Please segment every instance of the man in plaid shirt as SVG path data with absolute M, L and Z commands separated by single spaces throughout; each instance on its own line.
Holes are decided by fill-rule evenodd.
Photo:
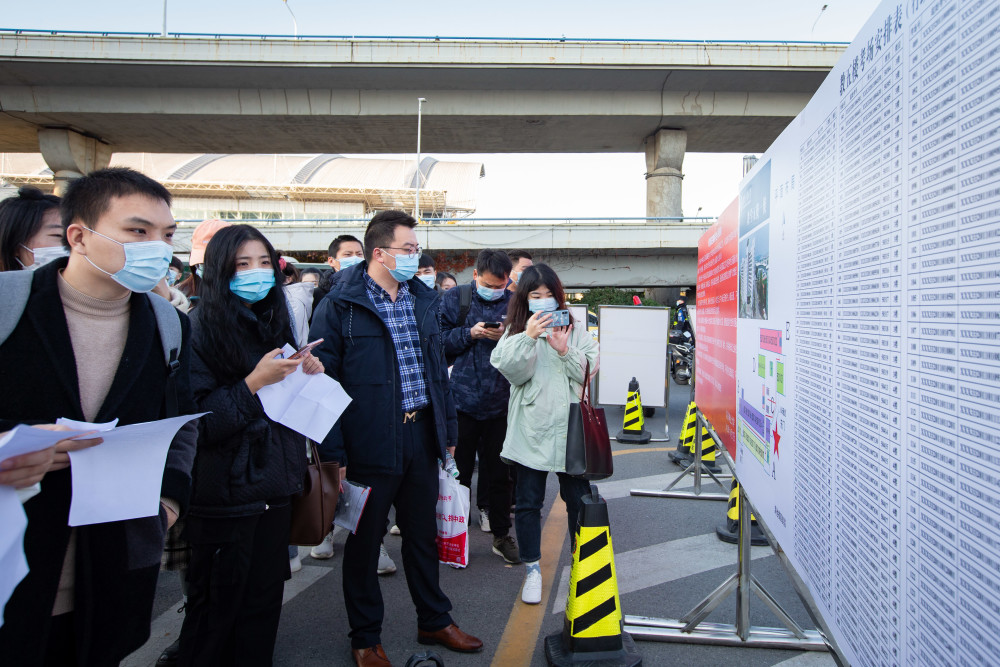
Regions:
M 457 628 L 450 614 L 452 604 L 439 585 L 435 514 L 438 491 L 438 465 L 455 446 L 457 435 L 456 412 L 450 389 L 440 326 L 440 298 L 436 291 L 414 278 L 421 254 L 412 217 L 398 210 L 379 213 L 371 221 L 364 236 L 365 262 L 347 269 L 315 312 L 309 339 L 325 339 L 314 352 L 330 376 L 339 381 L 353 400 L 326 439 L 323 447 L 337 456 L 348 479 L 372 488 L 355 534 L 349 536 L 344 549 L 343 582 L 354 662 L 358 665 L 390 665 L 380 642 L 384 608 L 376 572 L 379 552 L 390 506 L 394 506 L 403 541 L 403 564 L 418 618 L 418 641 L 464 652 L 480 651 L 483 642 Z

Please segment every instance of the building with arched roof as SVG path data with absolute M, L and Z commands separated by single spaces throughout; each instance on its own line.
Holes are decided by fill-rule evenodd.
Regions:
M 132 167 L 163 183 L 174 196 L 173 213 L 177 220 L 200 220 L 210 218 L 253 220 L 314 220 L 370 217 L 374 212 L 391 209 L 414 211 L 418 197 L 422 218 L 457 218 L 469 216 L 475 211 L 479 180 L 486 175 L 481 162 L 450 162 L 428 157 L 422 158 L 419 173 L 414 160 L 350 157 L 334 154 L 293 155 L 250 155 L 115 153 L 110 165 Z M 53 187 L 52 174 L 40 154 L 7 153 L 0 155 L 0 182 L 9 187 L 31 184 L 50 192 Z

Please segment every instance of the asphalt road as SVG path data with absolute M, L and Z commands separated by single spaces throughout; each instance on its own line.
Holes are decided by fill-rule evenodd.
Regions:
M 680 473 L 665 450 L 674 448 L 688 398 L 688 389 L 674 386 L 670 401 L 671 441 L 638 446 L 614 443 L 615 476 L 597 484 L 608 504 L 621 603 L 625 614 L 679 619 L 736 569 L 736 547 L 716 540 L 714 530 L 725 520 L 726 503 L 717 501 L 631 497 L 630 488 L 663 488 Z M 483 653 L 469 655 L 453 653 L 441 647 L 434 649 L 449 667 L 469 665 L 546 665 L 543 648 L 544 637 L 562 630 L 571 559 L 564 507 L 557 499 L 558 487 L 554 474 L 548 481 L 546 509 L 556 507 L 543 520 L 543 604 L 530 607 L 519 602 L 524 567 L 507 565 L 491 551 L 491 536 L 479 530 L 473 508 L 469 568 L 460 571 L 441 565 L 441 585 L 452 601 L 456 623 L 485 642 Z M 303 547 L 303 569 L 288 582 L 273 664 L 280 666 L 301 667 L 351 664 L 348 630 L 341 588 L 341 555 L 346 534 L 340 531 L 335 538 L 336 556 L 326 561 L 314 561 Z M 718 665 L 805 667 L 834 664 L 830 654 L 641 641 L 636 643 L 645 665 L 713 666 Z M 393 664 L 403 665 L 410 655 L 427 649 L 416 642 L 416 619 L 401 566 L 400 538 L 386 535 L 385 545 L 400 569 L 396 574 L 380 578 L 386 609 L 382 642 Z M 153 665 L 161 649 L 175 639 L 181 623 L 179 582 L 175 573 L 162 573 L 158 586 L 152 635 L 148 643 L 122 664 L 131 667 Z M 752 572 L 803 628 L 815 628 L 778 560 L 767 546 L 754 548 Z M 752 600 L 751 623 L 760 626 L 781 625 L 756 597 Z M 735 623 L 735 596 L 728 598 L 706 620 L 721 623 Z M 665 413 L 662 408 L 646 423 L 655 438 L 663 438 Z M 621 428 L 622 408 L 608 407 L 607 414 L 612 435 Z

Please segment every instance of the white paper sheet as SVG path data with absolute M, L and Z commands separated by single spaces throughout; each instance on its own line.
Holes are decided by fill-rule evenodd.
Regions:
M 66 426 L 71 429 L 85 431 L 92 431 L 105 432 L 114 429 L 117 425 L 119 420 L 117 418 L 110 422 L 104 423 L 95 423 L 79 421 L 66 418 L 60 418 L 56 420 L 56 424 Z
M 27 524 L 27 519 L 17 493 L 13 487 L 0 485 L 0 628 L 3 624 L 3 610 L 13 591 L 29 571 L 23 548 L 23 539 Z
M 153 516 L 158 513 L 163 471 L 169 446 L 177 432 L 184 424 L 205 414 L 201 413 L 162 420 L 119 427 L 101 434 L 103 444 L 70 453 L 73 493 L 69 517 L 69 526 L 76 526 Z
M 53 431 L 22 425 L 18 425 L 0 440 L 0 462 L 9 458 L 45 449 L 52 446 L 61 440 L 81 435 L 86 432 L 85 430 Z
M 337 381 L 324 374 L 306 375 L 300 366 L 282 382 L 262 387 L 257 394 L 267 415 L 274 420 L 317 442 L 323 440 L 352 400 Z M 284 351 L 287 357 L 296 351 L 286 344 Z

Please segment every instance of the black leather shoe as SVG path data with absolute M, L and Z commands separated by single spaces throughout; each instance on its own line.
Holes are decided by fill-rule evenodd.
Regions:
M 178 664 L 178 660 L 180 647 L 180 640 L 179 638 L 165 649 L 163 651 L 155 663 L 156 667 L 174 667 Z

